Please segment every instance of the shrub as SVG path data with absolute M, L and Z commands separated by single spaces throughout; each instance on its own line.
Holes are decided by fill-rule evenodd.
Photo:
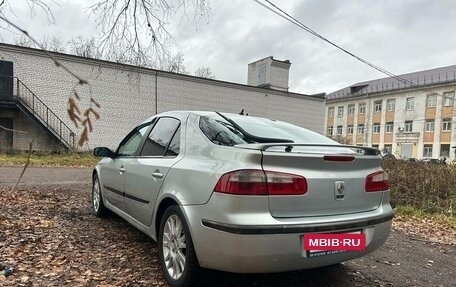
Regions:
M 416 162 L 406 162 L 398 160 L 383 160 L 382 165 L 383 169 L 388 173 L 391 187 L 391 201 L 393 205 L 410 206 L 432 213 L 442 213 L 451 215 L 455 215 L 456 199 L 456 167 L 451 165 Z

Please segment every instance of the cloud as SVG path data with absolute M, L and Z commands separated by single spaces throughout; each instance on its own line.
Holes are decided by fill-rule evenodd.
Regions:
M 168 27 L 174 36 L 176 45 L 173 49 L 183 52 L 187 70 L 193 71 L 202 66 L 210 66 L 218 79 L 242 83 L 247 83 L 247 64 L 258 59 L 269 56 L 282 60 L 289 59 L 292 63 L 290 74 L 290 91 L 306 93 L 331 92 L 357 82 L 384 77 L 384 75 L 363 64 L 265 9 L 253 1 L 234 0 L 230 1 L 212 1 L 211 14 L 208 21 L 201 21 L 198 26 L 192 25 L 192 14 L 185 18 L 180 14 L 170 19 Z M 437 3 L 429 0 L 341 1 L 334 0 L 280 1 L 273 1 L 308 26 L 352 52 L 379 66 L 397 74 L 456 64 L 456 54 L 453 50 L 456 24 L 456 1 L 442 0 Z M 15 10 L 20 23 L 39 37 L 50 34 L 60 37 L 66 40 L 78 35 L 96 36 L 97 32 L 93 17 L 88 19 L 84 11 L 90 1 L 62 1 L 59 7 L 53 8 L 57 24 L 52 26 L 40 15 L 34 17 L 30 20 L 28 8 L 24 5 Z

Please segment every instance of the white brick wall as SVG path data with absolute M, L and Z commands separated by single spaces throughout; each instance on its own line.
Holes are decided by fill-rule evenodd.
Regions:
M 91 89 L 93 97 L 101 104 L 101 120 L 94 122 L 94 130 L 89 143 L 84 149 L 100 146 L 108 146 L 114 148 L 127 132 L 146 118 L 155 114 L 155 82 L 157 81 L 158 112 L 173 110 L 204 110 L 228 112 L 238 112 L 244 109 L 249 115 L 262 116 L 290 122 L 323 134 L 324 114 L 324 100 L 302 95 L 252 87 L 219 81 L 209 80 L 106 62 L 81 58 L 67 55 L 56 54 L 57 58 L 66 66 L 81 77 L 89 81 L 90 87 L 78 88 L 84 100 L 80 108 L 86 108 Z M 14 74 L 20 79 L 74 131 L 78 132 L 67 116 L 67 99 L 76 81 L 39 50 L 29 49 L 0 44 L 0 59 L 14 62 Z

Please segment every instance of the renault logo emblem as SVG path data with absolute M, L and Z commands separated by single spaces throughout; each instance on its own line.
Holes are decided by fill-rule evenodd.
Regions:
M 343 200 L 345 195 L 345 185 L 343 181 L 336 181 L 335 184 L 335 199 L 338 200 Z

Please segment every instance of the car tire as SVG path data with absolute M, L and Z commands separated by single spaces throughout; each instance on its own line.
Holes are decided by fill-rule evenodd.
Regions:
M 182 212 L 179 206 L 174 205 L 167 208 L 163 215 L 161 220 L 158 239 L 159 257 L 161 269 L 165 279 L 170 287 L 187 287 L 194 286 L 198 275 L 201 271 L 196 255 L 189 229 Z
M 107 213 L 108 212 L 106 208 L 103 203 L 103 199 L 101 189 L 100 183 L 98 177 L 99 176 L 95 174 L 93 177 L 92 186 L 92 194 L 91 198 L 92 206 L 92 211 L 95 216 L 100 217 L 104 217 Z

